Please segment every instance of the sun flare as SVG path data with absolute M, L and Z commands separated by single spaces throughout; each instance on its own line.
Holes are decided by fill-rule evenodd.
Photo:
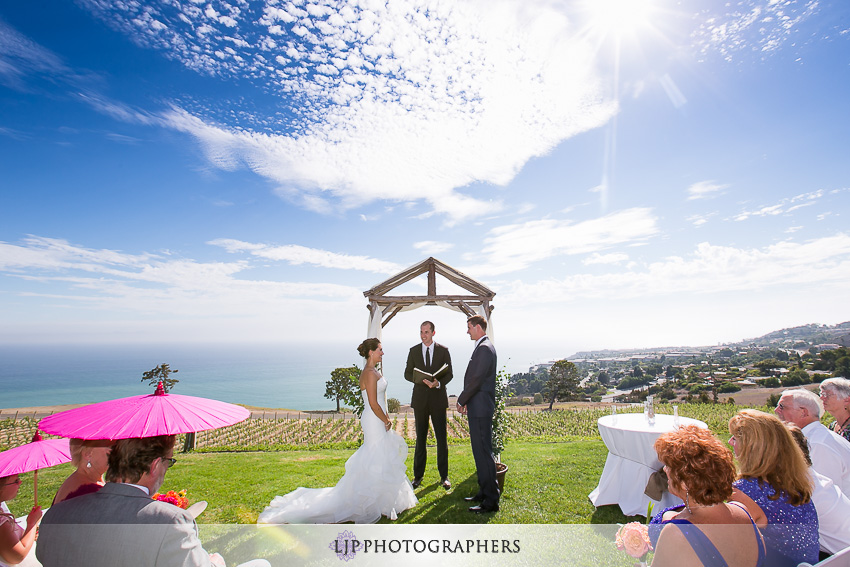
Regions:
M 633 34 L 644 28 L 649 26 L 652 14 L 655 8 L 653 0 L 585 0 L 582 5 L 587 19 L 588 28 L 602 35 L 610 35 L 618 37 L 629 34 Z

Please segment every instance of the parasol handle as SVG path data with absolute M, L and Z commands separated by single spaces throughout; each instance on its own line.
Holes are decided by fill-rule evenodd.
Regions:
M 38 470 L 35 470 L 34 473 L 33 483 L 34 495 L 34 506 L 38 506 L 37 489 L 37 480 Z

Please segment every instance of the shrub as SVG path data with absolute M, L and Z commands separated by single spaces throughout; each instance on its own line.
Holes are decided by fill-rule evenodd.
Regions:
M 401 404 L 399 400 L 395 398 L 388 398 L 387 401 L 388 413 L 398 413 Z
M 534 394 L 533 404 L 539 404 L 543 403 L 543 398 L 542 393 L 538 392 Z

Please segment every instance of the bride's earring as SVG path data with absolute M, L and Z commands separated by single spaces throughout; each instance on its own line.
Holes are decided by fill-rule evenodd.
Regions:
M 88 469 L 91 469 L 92 466 L 90 461 L 88 461 L 86 465 L 87 470 Z

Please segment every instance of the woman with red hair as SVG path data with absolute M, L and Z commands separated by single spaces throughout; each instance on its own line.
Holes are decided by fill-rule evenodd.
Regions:
M 655 443 L 655 449 L 667 475 L 669 492 L 683 500 L 685 505 L 666 509 L 653 518 L 649 537 L 657 539 L 652 567 L 699 565 L 707 567 L 763 567 L 765 559 L 765 547 L 758 529 L 746 509 L 741 505 L 726 502 L 732 495 L 735 470 L 731 452 L 706 429 L 695 426 L 686 426 L 660 436 Z

